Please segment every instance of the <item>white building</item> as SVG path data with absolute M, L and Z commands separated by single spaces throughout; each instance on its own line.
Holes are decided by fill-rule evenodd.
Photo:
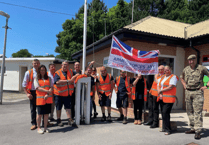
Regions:
M 27 70 L 32 68 L 32 61 L 37 58 L 6 58 L 5 61 L 5 66 L 4 81 L 3 90 L 12 91 L 23 91 L 22 84 L 22 80 L 23 82 L 24 75 Z M 40 57 L 38 58 L 41 64 L 42 64 L 46 66 L 47 70 L 49 69 L 48 66 L 50 63 L 54 63 L 57 71 L 61 67 L 60 65 L 62 61 L 64 61 L 63 59 L 59 59 L 54 57 L 46 57 L 40 58 Z M 2 57 L 0 60 L 0 71 L 1 69 L 2 61 Z M 1 75 L 1 70 L 0 72 L 0 77 Z

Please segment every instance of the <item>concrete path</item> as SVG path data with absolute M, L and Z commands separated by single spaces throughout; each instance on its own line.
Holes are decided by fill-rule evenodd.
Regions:
M 133 125 L 133 119 L 129 117 L 129 122 L 127 125 L 123 125 L 122 122 L 114 121 L 109 123 L 100 121 L 101 117 L 101 112 L 99 107 L 96 108 L 99 114 L 97 119 L 91 121 L 91 125 L 81 125 L 76 128 L 70 127 L 67 125 L 66 114 L 64 110 L 62 112 L 62 118 L 65 125 L 61 127 L 56 126 L 50 127 L 51 133 L 46 133 L 42 135 L 38 134 L 36 130 L 31 131 L 29 102 L 26 97 L 24 101 L 21 99 L 27 96 L 23 95 L 20 95 L 20 100 L 16 99 L 8 101 L 10 99 L 8 97 L 4 99 L 3 105 L 0 105 L 0 145 L 43 145 L 41 144 L 60 145 L 70 144 L 73 145 L 108 145 L 150 145 L 183 145 L 193 143 L 204 145 L 208 145 L 209 139 L 209 118 L 204 118 L 204 129 L 201 140 L 195 140 L 193 134 L 187 136 L 184 132 L 188 127 L 187 117 L 185 111 L 179 110 L 175 110 L 171 115 L 171 120 L 176 122 L 178 126 L 177 131 L 168 136 L 165 135 L 157 129 L 151 129 L 147 126 L 141 125 Z M 116 112 L 112 111 L 112 115 L 113 121 L 120 115 Z M 14 94 L 10 96 L 19 96 L 14 93 Z

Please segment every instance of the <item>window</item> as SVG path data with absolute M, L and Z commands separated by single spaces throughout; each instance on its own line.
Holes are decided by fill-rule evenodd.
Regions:
M 4 74 L 6 71 L 6 67 L 4 67 Z M 0 75 L 1 73 L 1 65 L 0 67 Z
M 163 65 L 166 66 L 166 65 L 170 66 L 170 67 L 173 73 L 174 71 L 174 58 L 161 57 L 157 58 L 159 59 L 159 65 Z

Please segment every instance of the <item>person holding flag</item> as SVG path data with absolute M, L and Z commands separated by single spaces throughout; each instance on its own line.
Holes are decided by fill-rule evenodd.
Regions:
M 142 124 L 141 119 L 142 121 L 142 111 L 144 103 L 144 101 L 147 101 L 147 85 L 146 85 L 147 83 L 145 78 L 140 74 L 139 73 L 137 77 L 132 79 L 132 81 L 131 81 L 133 86 L 132 87 L 132 93 L 131 97 L 133 101 L 134 105 L 134 124 L 137 125 L 137 124 L 140 125 Z M 139 116 L 138 113 L 138 109 L 139 111 Z
M 115 91 L 117 95 L 117 97 L 116 104 L 118 109 L 120 113 L 120 117 L 116 120 L 121 121 L 123 120 L 123 124 L 127 124 L 127 113 L 128 101 L 128 97 L 131 93 L 130 84 L 130 77 L 128 77 L 126 76 L 126 72 L 124 70 L 120 70 L 120 75 L 118 78 L 117 76 L 115 80 L 116 88 L 115 86 Z

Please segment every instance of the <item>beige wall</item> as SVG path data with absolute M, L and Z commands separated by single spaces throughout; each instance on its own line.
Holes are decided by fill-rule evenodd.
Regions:
M 176 56 L 174 64 L 175 70 L 174 74 L 178 76 L 179 78 L 181 74 L 183 69 L 184 69 L 184 63 L 181 63 L 185 61 L 185 50 L 183 48 L 177 47 L 176 50 Z M 183 108 L 184 100 L 184 96 L 183 98 L 184 94 L 183 86 L 180 81 L 180 79 L 177 84 L 177 90 L 176 95 L 178 99 L 178 103 L 177 107 L 175 104 L 173 107 L 175 109 L 181 109 Z

